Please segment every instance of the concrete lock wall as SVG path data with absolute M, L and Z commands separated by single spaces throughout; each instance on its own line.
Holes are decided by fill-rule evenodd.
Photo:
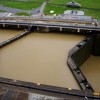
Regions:
M 72 56 L 72 57 L 74 61 L 77 66 L 81 66 L 88 58 L 92 53 L 93 49 L 93 42 L 94 40 L 92 36 L 88 38 L 79 43 L 77 46 L 79 48 Z
M 83 63 L 92 55 L 99 56 L 100 54 L 100 42 L 99 44 L 100 40 L 100 34 L 98 34 L 88 37 L 79 43 L 73 48 L 70 50 L 69 55 L 68 62 L 69 66 L 71 69 L 81 88 L 84 90 L 88 89 L 92 91 L 94 91 L 91 85 L 85 77 L 83 73 L 82 73 L 80 68 Z
M 67 61 L 69 66 L 75 77 L 81 88 L 82 89 L 84 90 L 89 89 L 91 91 L 93 91 L 93 89 L 83 74 L 80 69 L 80 67 L 91 55 L 93 51 L 94 38 L 95 37 L 92 36 L 88 37 L 79 43 L 74 47 L 70 50 L 69 54 L 68 61 Z
M 96 56 L 100 56 L 100 34 L 97 34 L 93 37 L 95 38 L 94 41 L 94 46 L 93 55 Z

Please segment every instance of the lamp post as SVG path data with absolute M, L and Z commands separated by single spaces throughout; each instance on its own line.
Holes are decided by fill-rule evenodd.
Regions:
M 31 10 L 29 10 L 29 30 L 30 30 L 32 26 L 31 17 Z
M 31 27 L 32 21 L 31 11 L 35 8 L 33 8 L 29 10 L 29 15 L 30 25 Z

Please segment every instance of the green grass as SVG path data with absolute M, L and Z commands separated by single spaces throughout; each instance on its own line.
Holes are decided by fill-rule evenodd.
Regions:
M 6 12 L 4 10 L 0 10 L 0 12 Z
M 21 16 L 30 16 L 31 14 L 24 12 L 19 12 L 17 13 L 16 14 L 16 15 Z
M 50 11 L 53 10 L 54 10 L 54 13 L 57 14 L 62 14 L 66 9 L 67 11 L 66 7 L 60 7 L 60 8 L 57 6 L 47 5 L 45 10 L 45 14 L 50 14 Z
M 84 7 L 96 8 L 100 8 L 100 0 L 73 0 L 79 3 Z M 65 4 L 71 1 L 74 1 L 72 0 L 51 0 L 50 3 L 63 4 Z
M 100 12 L 98 11 L 87 11 L 89 10 L 85 11 L 85 14 L 90 16 L 94 16 L 93 17 L 100 20 Z
M 0 4 L 2 4 L 8 7 L 16 8 L 20 9 L 29 10 L 34 9 L 40 7 L 41 4 L 37 3 L 39 4 L 33 3 L 35 2 L 43 2 L 46 0 L 26 0 L 29 2 L 19 2 L 16 0 L 0 0 Z M 100 0 L 73 0 L 75 1 L 81 4 L 83 6 L 81 7 L 92 8 L 100 10 Z M 71 9 L 76 10 L 76 8 L 69 8 L 65 6 L 55 6 L 48 4 L 45 9 L 45 14 L 50 14 L 50 10 L 54 10 L 55 12 L 53 13 L 59 14 L 63 14 L 65 10 L 67 10 Z M 84 12 L 85 10 L 85 15 L 92 16 L 95 18 L 100 19 L 100 11 L 95 10 L 91 9 L 92 10 L 86 10 L 85 8 Z M 50 0 L 50 3 L 61 4 L 66 5 L 67 2 L 72 1 L 72 0 Z M 79 8 L 81 9 L 77 9 L 79 10 L 83 10 L 83 8 Z
M 100 0 L 94 0 L 96 1 L 92 0 L 73 0 L 81 4 L 82 6 L 83 7 L 90 8 L 99 9 L 100 10 Z M 63 13 L 64 13 L 65 9 L 66 10 L 77 10 L 76 9 L 77 8 L 73 8 L 58 6 L 54 6 L 48 5 L 47 7 L 46 5 L 45 13 L 48 14 L 50 13 L 50 10 L 54 10 L 56 14 Z M 95 10 L 91 9 L 92 10 L 86 10 L 82 9 L 84 8 L 81 8 L 77 9 L 78 10 L 82 10 L 83 11 L 84 10 L 85 14 L 85 15 L 92 16 L 95 18 L 100 19 L 100 11 Z M 72 0 L 51 0 L 50 3 L 61 4 L 66 5 L 67 1 L 68 2 Z
M 50 10 L 54 10 L 55 12 L 54 13 L 58 15 L 59 14 L 63 14 L 65 10 L 81 10 L 85 12 L 85 15 L 90 16 L 92 16 L 97 19 L 100 19 L 100 11 L 92 10 L 86 10 L 79 8 L 76 9 L 76 8 L 63 7 L 55 6 L 48 5 L 47 7 L 46 5 L 45 14 L 50 14 Z
M 46 0 L 29 0 L 27 1 L 39 2 L 44 2 Z
M 3 4 L 5 6 L 15 8 L 26 10 L 34 9 L 40 6 L 42 4 L 38 4 L 29 2 L 19 2 L 5 1 L 0 1 L 0 4 Z

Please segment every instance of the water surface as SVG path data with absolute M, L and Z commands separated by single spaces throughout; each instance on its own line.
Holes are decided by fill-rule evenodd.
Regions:
M 8 29 L 4 30 L 5 29 L 0 29 L 0 43 L 6 40 L 8 40 L 8 39 L 13 37 L 16 36 L 16 35 L 21 33 L 22 32 L 24 31 L 20 30 L 12 30 Z
M 71 88 L 76 89 L 80 89 L 80 88 L 75 79 L 67 64 L 67 61 L 68 53 L 70 49 L 84 38 L 85 37 L 81 35 L 65 34 L 46 33 L 32 33 L 17 41 L 5 47 L 0 50 L 0 77 L 3 77 L 12 79 L 25 81 L 30 82 L 38 83 L 55 86 Z M 5 35 L 7 34 L 7 38 L 9 34 L 6 30 Z
M 100 92 L 100 57 L 96 56 L 91 56 L 81 67 L 81 69 L 83 73 L 91 85 L 95 91 Z

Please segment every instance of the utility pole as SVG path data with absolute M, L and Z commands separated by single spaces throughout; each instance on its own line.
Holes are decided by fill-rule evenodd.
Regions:
M 31 17 L 31 10 L 29 10 L 29 29 L 30 31 L 32 26 Z

